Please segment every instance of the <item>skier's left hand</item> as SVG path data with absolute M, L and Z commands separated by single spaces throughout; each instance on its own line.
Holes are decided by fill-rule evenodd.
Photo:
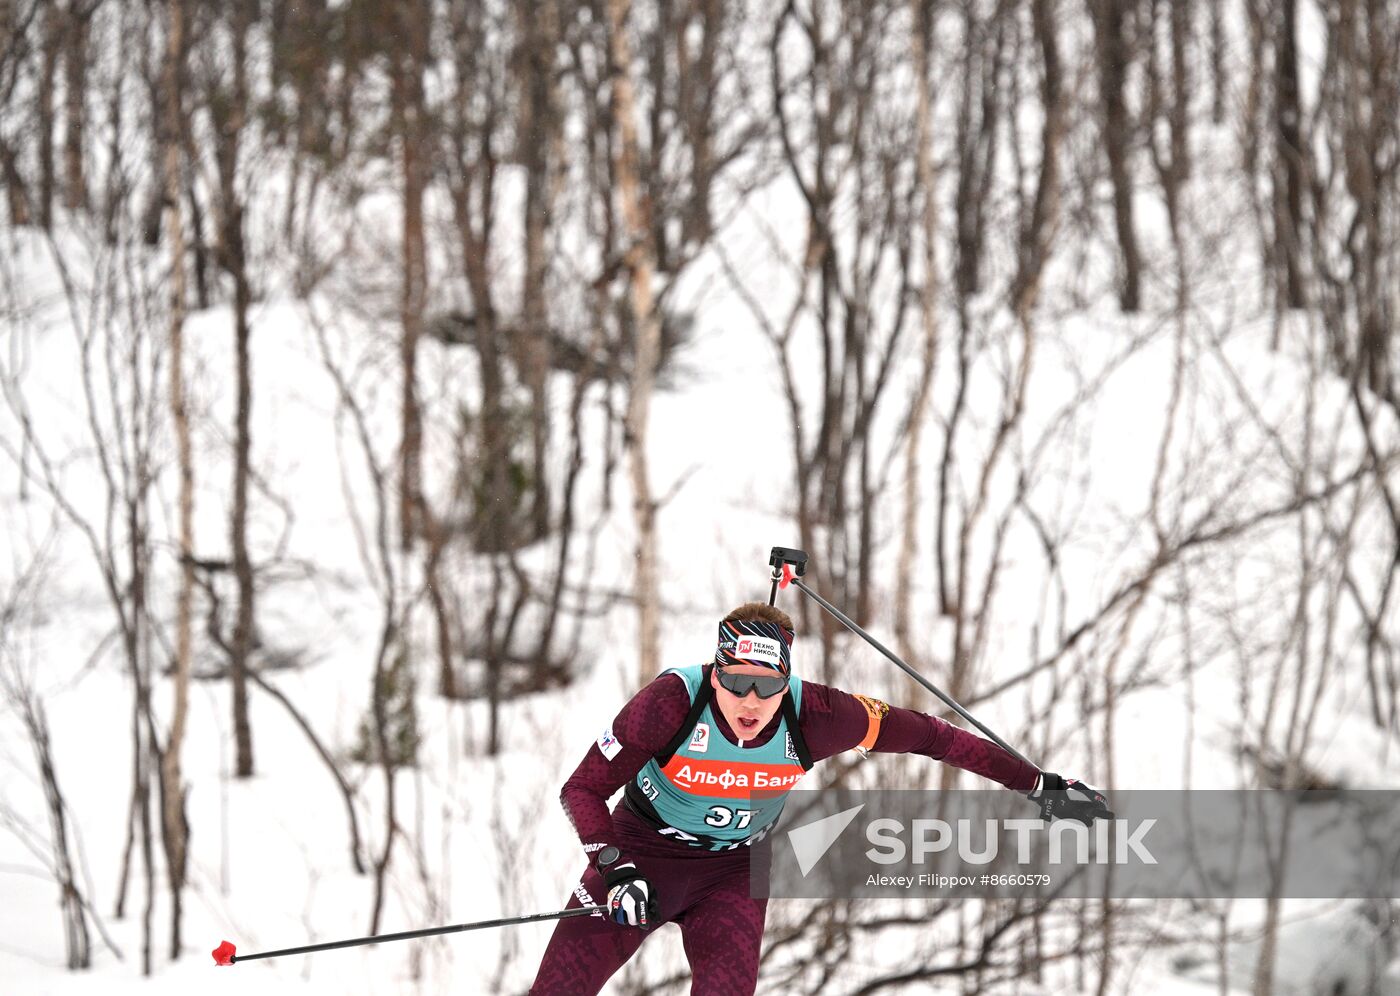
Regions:
M 1074 819 L 1090 826 L 1095 819 L 1113 820 L 1114 816 L 1103 793 L 1076 779 L 1066 779 L 1055 773 L 1041 772 L 1038 787 L 1027 796 L 1040 807 L 1042 819 L 1048 822 L 1054 819 Z

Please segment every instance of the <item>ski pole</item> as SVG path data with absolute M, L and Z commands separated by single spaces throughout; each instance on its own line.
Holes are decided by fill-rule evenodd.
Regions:
M 960 704 L 930 682 L 828 601 L 814 591 L 801 577 L 805 572 L 808 555 L 801 550 L 773 547 L 770 557 L 773 587 L 770 597 L 770 605 L 778 588 L 792 583 L 848 629 L 863 639 L 927 690 L 935 695 L 999 746 L 1024 762 L 1040 768 L 973 716 Z
M 237 955 L 235 945 L 225 940 L 212 952 L 216 965 L 226 966 L 245 961 L 387 942 L 472 930 L 589 915 L 606 912 L 606 906 L 585 906 L 579 908 L 484 921 L 395 933 L 370 936 L 252 954 Z

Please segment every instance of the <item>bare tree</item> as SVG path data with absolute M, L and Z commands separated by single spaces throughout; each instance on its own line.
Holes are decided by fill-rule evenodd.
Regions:
M 1383 427 L 1383 409 L 1400 410 L 1394 375 L 1394 327 L 1400 304 L 1395 206 L 1400 204 L 1400 177 L 1395 168 L 1394 151 L 1400 132 L 1391 116 L 1376 111 L 1400 99 L 1399 63 L 1390 46 L 1400 38 L 1400 19 L 1380 5 L 1341 4 L 1328 22 L 1325 74 L 1320 78 L 1314 114 L 1304 118 L 1303 127 L 1326 152 L 1308 159 L 1312 166 L 1306 244 L 1312 249 L 1307 261 L 1317 278 L 1310 297 L 1324 318 L 1320 333 L 1326 337 L 1333 368 L 1347 380 L 1352 410 L 1368 454 L 1393 541 L 1400 534 L 1400 498 L 1386 470 L 1395 445 Z M 1366 635 L 1366 678 L 1373 718 L 1380 727 L 1400 728 L 1396 704 L 1400 678 L 1386 629 L 1394 598 L 1395 556 L 1374 593 L 1358 572 L 1348 584 L 1349 599 L 1363 619 Z
M 627 459 L 636 540 L 633 591 L 639 615 L 638 681 L 654 677 L 659 651 L 659 539 L 656 522 L 666 496 L 654 493 L 647 452 L 651 396 L 664 386 L 663 370 L 674 356 L 686 316 L 671 313 L 670 292 L 679 277 L 712 242 L 726 219 L 715 217 L 713 203 L 722 192 L 741 195 L 751 181 L 737 165 L 765 127 L 747 92 L 746 67 L 726 46 L 726 39 L 741 40 L 745 9 L 697 0 L 677 5 L 647 5 L 608 1 L 573 6 L 576 15 L 565 31 L 572 60 L 568 78 L 589 138 L 581 168 L 587 183 L 586 223 L 596 238 L 587 263 L 593 272 L 579 274 L 580 298 L 607 330 L 601 357 L 579 342 L 590 368 L 616 381 L 608 367 L 615 366 L 623 377 L 622 448 Z
M 90 27 L 93 16 L 103 0 L 69 0 L 65 8 L 64 81 L 64 206 L 75 212 L 87 211 L 89 200 L 86 164 L 86 153 L 88 80 L 87 75 L 91 54 L 89 49 Z
M 209 45 L 227 47 L 228 66 L 211 52 L 205 54 L 202 102 L 208 109 L 216 173 L 215 185 L 218 225 L 218 261 L 233 283 L 232 306 L 236 386 L 233 446 L 232 503 L 229 526 L 230 545 L 238 597 L 230 660 L 236 776 L 248 779 L 255 771 L 248 689 L 255 629 L 256 584 L 248 544 L 248 509 L 251 457 L 252 380 L 250 351 L 252 291 L 245 234 L 246 196 L 241 187 L 243 141 L 251 132 L 249 116 L 250 94 L 248 45 L 256 10 L 248 3 L 240 0 L 227 6 L 226 35 L 211 30 Z
M 93 464 L 101 485 L 99 509 L 92 518 L 68 491 L 66 462 L 55 456 L 51 429 L 37 419 L 26 391 L 24 361 L 6 367 L 0 381 L 21 445 L 1 436 L 0 443 L 25 479 L 38 487 L 88 549 L 115 617 L 123 666 L 131 678 L 132 789 L 117 889 L 116 916 L 125 915 L 134 855 L 139 854 L 144 890 L 141 921 L 143 973 L 153 972 L 152 930 L 156 870 L 152 813 L 160 783 L 163 752 L 153 710 L 154 673 L 153 612 L 150 598 L 154 558 L 150 519 L 152 492 L 160 469 L 154 437 L 162 425 L 159 384 L 166 356 L 161 339 L 147 331 L 163 319 L 167 298 L 154 284 L 149 271 L 130 257 L 141 253 L 128 233 L 112 248 L 87 247 L 95 253 L 111 252 L 108 265 L 77 273 L 59 241 L 49 241 L 49 259 L 59 275 L 76 354 L 80 417 L 89 437 Z M 13 334 L 34 334 L 20 322 Z M 21 301 L 14 314 L 29 312 Z M 156 17 L 145 26 L 154 33 Z M 10 286 L 12 296 L 24 290 Z
M 49 839 L 46 847 L 25 820 L 6 806 L 0 806 L 0 824 L 12 832 L 42 862 L 58 887 L 68 969 L 83 970 L 92 967 L 90 920 L 117 957 L 121 958 L 79 883 L 77 868 L 73 855 L 76 830 L 60 784 L 54 755 L 52 735 L 42 700 L 34 687 L 33 674 L 19 659 L 15 637 L 38 598 L 55 528 L 30 563 L 24 567 L 0 600 L 0 688 L 6 703 L 18 715 L 33 751 L 49 819 Z
M 989 206 L 1003 110 L 1001 94 L 1011 20 L 1008 5 L 998 4 L 985 14 L 981 3 L 964 4 L 965 55 L 959 76 L 960 94 L 958 110 L 958 165 L 955 204 L 957 223 L 957 249 L 954 286 L 958 322 L 956 344 L 957 381 L 941 456 L 935 530 L 935 559 L 941 614 L 951 617 L 957 613 L 953 583 L 952 551 L 948 533 L 952 516 L 955 444 L 966 410 L 966 386 L 973 360 L 974 333 L 967 303 L 981 289 L 985 234 L 985 213 Z
M 463 7 L 452 11 L 446 26 L 456 91 L 447 111 L 443 163 L 458 244 L 455 255 L 471 302 L 470 318 L 463 318 L 479 362 L 480 397 L 476 406 L 475 452 L 461 457 L 462 492 L 471 515 L 470 536 L 473 547 L 487 558 L 489 578 L 486 606 L 470 624 L 477 634 L 472 644 L 485 664 L 485 694 L 489 702 L 487 750 L 494 754 L 500 743 L 499 715 L 505 668 L 524 605 L 525 591 L 516 582 L 512 553 L 525 539 L 519 507 L 525 496 L 512 471 L 519 466 L 513 451 L 513 412 L 509 339 L 498 287 L 492 277 L 494 234 L 499 215 L 496 181 L 501 130 L 507 122 L 505 80 L 498 75 L 491 40 L 493 9 Z M 447 695 L 461 694 L 449 655 L 441 657 L 439 687 Z M 435 569 L 447 536 L 440 534 L 430 550 L 430 564 Z M 440 615 L 439 632 L 448 634 L 450 623 Z M 465 637 L 457 642 L 466 650 Z
M 403 43 L 388 45 L 392 125 L 398 142 L 402 184 L 402 284 L 400 301 L 402 385 L 402 421 L 400 451 L 400 545 L 405 552 L 411 549 L 419 533 L 419 509 L 422 503 L 422 422 L 417 383 L 417 359 L 428 283 L 424 219 L 424 193 L 431 173 L 423 77 L 427 68 L 433 20 L 431 8 L 419 0 L 400 0 L 393 4 L 386 24 Z
M 1393 153 L 1400 138 L 1400 126 L 1387 110 L 1400 100 L 1400 60 L 1393 48 L 1400 39 L 1400 18 L 1383 4 L 1363 4 L 1349 0 L 1338 5 L 1335 18 L 1329 19 L 1327 63 L 1335 75 L 1323 83 L 1318 106 L 1329 160 L 1312 185 L 1317 230 L 1314 257 L 1319 273 L 1324 309 L 1332 320 L 1333 354 L 1343 376 L 1355 376 L 1362 387 L 1398 410 L 1392 357 L 1395 320 L 1400 311 L 1398 244 L 1394 210 L 1400 202 L 1400 180 Z
M 38 0 L 25 4 L 8 4 L 0 12 L 0 36 L 3 40 L 0 50 L 0 107 L 8 124 L 23 120 L 18 111 L 12 108 L 19 82 L 33 46 L 33 27 L 41 6 Z M 0 174 L 6 189 L 6 201 L 10 225 L 18 227 L 30 225 L 32 216 L 31 193 L 22 172 L 20 143 L 21 135 L 14 132 L 12 123 L 10 127 L 0 128 Z
M 170 364 L 169 403 L 176 440 L 178 476 L 178 542 L 180 574 L 176 604 L 173 704 L 171 727 L 161 760 L 162 833 L 171 898 L 170 958 L 178 959 L 181 949 L 182 900 L 188 864 L 189 826 L 185 810 L 186 791 L 180 762 L 187 722 L 192 650 L 194 471 L 185 374 L 184 342 L 186 279 L 185 240 L 181 204 L 183 161 L 182 149 L 185 46 L 185 0 L 169 0 L 165 78 L 167 126 L 163 181 L 167 192 L 167 246 L 170 256 L 170 295 L 169 318 Z
M 919 547 L 917 535 L 921 497 L 919 485 L 920 456 L 939 345 L 939 274 L 936 250 L 938 235 L 938 172 L 934 160 L 933 75 L 936 5 L 928 0 L 909 0 L 913 24 L 911 44 L 917 88 L 916 115 L 916 191 L 922 202 L 918 218 L 922 246 L 921 277 L 917 289 L 923 346 L 917 383 L 907 415 L 903 517 L 895 594 L 894 630 L 902 658 L 909 660 L 920 659 L 913 642 L 910 581 Z
M 957 225 L 956 290 L 961 299 L 976 293 L 981 286 L 987 208 L 999 146 L 999 127 L 1004 105 L 1003 75 L 1007 67 L 1007 28 L 1010 5 L 963 2 L 963 61 L 956 78 L 961 89 L 957 119 L 957 191 L 955 202 Z
M 611 70 L 611 110 L 617 131 L 613 165 L 622 233 L 622 264 L 628 273 L 630 316 L 635 336 L 624 435 L 629 461 L 633 516 L 636 532 L 634 590 L 639 614 L 638 641 L 639 683 L 645 683 L 658 671 L 660 658 L 659 539 L 656 530 L 657 507 L 652 490 L 648 453 L 650 405 L 660 353 L 661 325 L 653 284 L 657 260 L 651 221 L 644 206 L 639 171 L 638 115 L 632 78 L 634 70 L 628 22 L 631 0 L 607 0 L 608 53 Z
M 1305 238 L 1308 228 L 1305 197 L 1311 160 L 1301 93 L 1297 44 L 1298 0 L 1251 0 L 1246 5 L 1250 43 L 1250 73 L 1245 106 L 1244 164 L 1248 176 L 1266 189 L 1255 192 L 1262 247 L 1274 293 L 1280 308 L 1300 308 L 1306 305 Z
M 56 4 L 43 6 L 40 27 L 37 115 L 38 145 L 38 224 L 47 231 L 52 227 L 57 168 L 55 163 L 56 85 L 63 29 L 63 11 Z
M 868 621 L 872 607 L 875 514 L 895 450 L 876 445 L 870 433 L 892 384 L 911 319 L 910 299 L 914 278 L 911 195 L 934 196 L 917 190 L 918 174 L 903 168 L 916 155 L 914 142 L 919 126 L 908 107 L 886 108 L 878 98 L 887 74 L 902 70 L 909 51 L 895 25 L 908 11 L 903 4 L 839 4 L 785 5 L 768 33 L 769 85 L 784 171 L 802 196 L 806 217 L 806 243 L 790 261 L 794 286 L 787 314 L 771 319 L 751 288 L 739 286 L 778 354 L 792 436 L 797 498 L 796 517 L 800 543 L 820 556 L 825 584 L 836 601 L 853 606 L 857 621 Z M 806 398 L 795 366 L 804 349 L 814 347 L 821 360 L 821 379 L 815 402 Z M 834 622 L 824 616 L 820 622 L 825 676 L 832 665 Z M 853 240 L 841 239 L 836 217 L 853 208 Z M 873 306 L 882 297 L 892 302 L 888 309 Z M 926 338 L 924 370 L 930 369 Z
M 548 294 L 550 217 L 556 208 L 562 169 L 562 131 L 565 118 L 561 102 L 557 56 L 561 38 L 561 5 L 555 0 L 541 4 L 515 0 L 514 15 L 518 33 L 519 123 L 516 135 L 517 155 L 526 169 L 521 300 L 522 334 L 512 337 L 517 366 L 530 396 L 529 412 L 531 465 L 530 535 L 537 540 L 550 532 L 549 443 L 549 409 L 546 380 L 550 365 L 550 336 Z
M 1136 312 L 1140 306 L 1141 265 L 1135 222 L 1132 167 L 1135 132 L 1127 104 L 1127 78 L 1131 68 L 1131 51 L 1128 39 L 1128 23 L 1134 13 L 1134 5 L 1113 0 L 1090 0 L 1095 39 L 1103 147 L 1106 155 L 1113 192 L 1114 215 L 1118 238 L 1121 278 L 1119 300 L 1123 312 Z
M 404 834 L 398 815 L 398 770 L 411 760 L 417 741 L 404 742 L 404 738 L 417 736 L 412 726 L 405 727 L 394 708 L 405 700 L 412 711 L 412 663 L 406 652 L 399 576 L 402 567 L 396 557 L 391 522 L 395 506 L 386 460 L 377 453 L 369 426 L 368 417 L 332 350 L 323 320 L 312 310 L 307 315 L 314 329 L 325 367 L 335 383 L 340 411 L 338 421 L 348 417 L 370 478 L 373 521 L 365 552 L 370 579 L 381 599 L 381 618 L 373 660 L 369 714 L 361 729 L 361 746 L 357 760 L 377 764 L 384 782 L 383 837 L 371 855 L 374 879 L 369 933 L 378 933 L 387 895 L 388 876 L 397 840 Z
M 1306 305 L 1302 267 L 1303 248 L 1301 240 L 1305 227 L 1303 208 L 1307 151 L 1303 141 L 1302 116 L 1299 89 L 1299 57 L 1297 49 L 1297 0 L 1278 0 L 1272 19 L 1275 25 L 1274 53 L 1277 91 L 1275 99 L 1275 135 L 1277 163 L 1275 171 L 1275 236 L 1279 240 L 1283 259 L 1281 295 L 1288 308 L 1300 308 Z
M 1019 220 L 1013 252 L 1014 266 L 1005 285 L 1011 331 L 1020 341 L 1002 344 L 1011 367 L 1000 374 L 1004 384 L 1000 408 L 979 456 L 967 456 L 962 438 L 968 403 L 968 385 L 979 360 L 977 344 L 988 333 L 979 327 L 965 290 L 959 286 L 956 387 L 944 437 L 935 532 L 941 611 L 953 621 L 948 692 L 958 699 L 968 693 L 975 663 L 984 651 L 990 612 L 1000 575 L 999 562 L 1011 519 L 1006 508 L 991 523 L 991 548 L 984 554 L 975 554 L 984 520 L 993 513 L 992 481 L 1012 456 L 1011 447 L 1021 432 L 1039 332 L 1035 310 L 1060 218 L 1062 146 L 1067 128 L 1069 100 L 1054 5 L 1037 0 L 1028 7 L 1029 25 L 1017 18 L 1002 28 L 1014 44 L 1035 44 L 1042 116 L 1033 190 L 1015 190 L 1016 216 Z M 965 499 L 958 500 L 955 490 L 957 478 L 965 472 L 971 480 Z M 1031 484 L 1024 471 L 1017 475 L 1017 492 Z M 1009 71 L 1016 80 L 1023 70 L 1015 66 Z M 1013 105 L 1012 113 L 1019 115 L 1024 109 Z M 1025 154 L 1015 145 L 1019 163 Z

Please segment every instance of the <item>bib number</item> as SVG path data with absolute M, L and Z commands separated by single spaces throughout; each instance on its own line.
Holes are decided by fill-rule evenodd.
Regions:
M 731 809 L 724 806 L 714 805 L 708 808 L 704 821 L 707 825 L 717 828 L 747 829 L 755 811 L 740 809 Z

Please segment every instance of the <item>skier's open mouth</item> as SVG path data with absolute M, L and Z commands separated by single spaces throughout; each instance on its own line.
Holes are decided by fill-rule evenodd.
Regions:
M 760 721 L 756 718 L 739 717 L 740 728 L 747 732 L 756 730 Z

